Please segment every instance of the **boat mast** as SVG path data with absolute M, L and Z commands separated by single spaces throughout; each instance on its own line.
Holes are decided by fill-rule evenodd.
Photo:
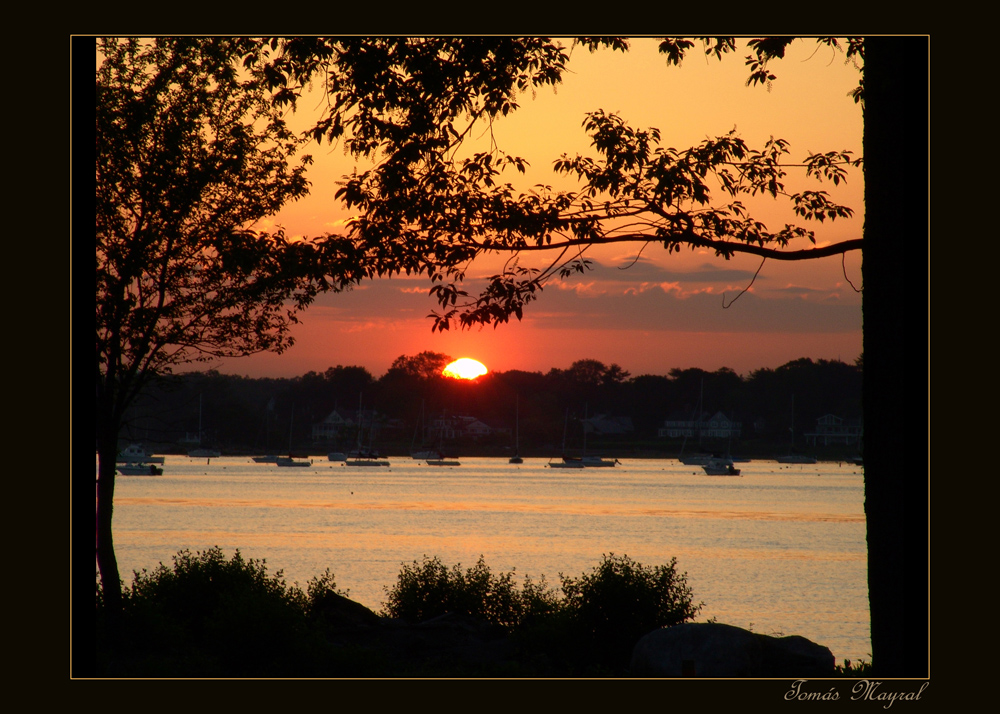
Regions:
M 515 428 L 515 456 L 519 455 L 519 395 L 516 395 L 516 405 Z
M 794 445 L 794 428 L 795 424 L 794 419 L 794 392 L 791 397 L 791 411 L 790 434 L 790 453 L 794 453 L 795 448 Z
M 569 408 L 567 408 L 564 423 L 564 429 L 562 447 L 562 453 L 565 458 L 566 455 L 566 445 L 568 425 L 568 418 Z

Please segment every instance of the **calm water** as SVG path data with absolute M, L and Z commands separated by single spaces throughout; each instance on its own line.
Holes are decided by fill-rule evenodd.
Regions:
M 304 585 L 329 567 L 350 597 L 378 611 L 402 564 L 437 555 L 447 565 L 472 566 L 481 554 L 494 573 L 512 570 L 557 587 L 559 572 L 577 577 L 599 563 L 603 553 L 625 555 L 645 565 L 659 565 L 675 556 L 698 600 L 706 603 L 697 620 L 712 618 L 767 634 L 801 634 L 830 648 L 838 660 L 870 657 L 863 477 L 860 468 L 848 464 L 782 465 L 767 460 L 742 463 L 742 477 L 710 477 L 675 460 L 627 460 L 617 468 L 548 469 L 544 460 L 527 459 L 519 467 L 497 459 L 463 459 L 461 467 L 435 467 L 397 456 L 389 469 L 348 467 L 318 457 L 310 468 L 281 468 L 237 456 L 206 460 L 167 456 L 163 477 L 118 477 L 114 526 L 119 567 L 128 583 L 134 570 L 151 569 L 185 547 L 193 552 L 219 545 L 228 557 L 238 548 L 245 558 L 265 559 L 270 573 L 282 570 L 286 580 Z

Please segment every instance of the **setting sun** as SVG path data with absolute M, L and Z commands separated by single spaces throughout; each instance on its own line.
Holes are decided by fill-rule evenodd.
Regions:
M 481 363 L 473 359 L 467 358 L 461 358 L 447 365 L 442 372 L 442 376 L 460 379 L 465 379 L 472 380 L 487 373 L 486 367 Z

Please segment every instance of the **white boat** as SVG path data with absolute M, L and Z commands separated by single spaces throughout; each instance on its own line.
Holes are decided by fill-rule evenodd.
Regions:
M 291 457 L 278 457 L 275 462 L 278 467 L 308 467 L 312 465 L 311 461 L 299 461 L 295 460 Z
M 735 468 L 734 463 L 730 458 L 713 458 L 708 463 L 701 465 L 706 474 L 712 476 L 740 476 L 740 469 Z
M 129 464 L 117 464 L 116 467 L 118 473 L 122 475 L 149 476 L 163 475 L 163 468 L 152 463 L 148 464 L 131 463 Z
M 134 463 L 143 464 L 163 464 L 165 459 L 161 456 L 154 456 L 145 450 L 141 444 L 131 444 L 118 454 L 116 459 L 116 463 L 121 464 L 130 464 Z
M 572 461 L 564 461 L 551 461 L 546 464 L 550 468 L 577 468 L 581 469 L 584 468 L 584 464 L 580 460 Z

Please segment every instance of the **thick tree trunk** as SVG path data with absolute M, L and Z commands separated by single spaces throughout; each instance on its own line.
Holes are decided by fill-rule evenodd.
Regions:
M 865 41 L 865 214 L 863 266 L 865 506 L 868 532 L 869 588 L 873 666 L 879 677 L 929 677 L 928 640 L 929 507 L 928 430 L 928 283 L 928 38 L 876 37 Z M 914 364 L 912 373 L 903 367 Z

